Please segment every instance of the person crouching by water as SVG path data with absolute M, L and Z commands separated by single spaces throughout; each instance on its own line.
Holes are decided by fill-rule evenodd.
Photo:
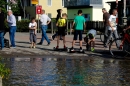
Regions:
M 59 43 L 60 37 L 62 34 L 63 40 L 64 49 L 66 49 L 65 40 L 65 36 L 66 24 L 67 20 L 66 22 L 67 15 L 68 14 L 64 13 L 62 14 L 62 18 L 59 18 L 56 25 L 58 27 L 58 31 L 57 44 L 56 49 L 60 48 L 59 47 Z
M 92 29 L 88 31 L 85 38 L 84 37 L 84 41 L 88 44 L 86 46 L 88 51 L 89 49 L 87 48 L 92 47 L 91 49 L 92 53 L 95 49 L 94 50 L 95 45 L 95 42 L 96 30 Z M 92 45 L 92 46 L 91 47 L 91 45 Z
M 35 17 L 31 18 L 31 22 L 29 23 L 29 27 L 30 39 L 31 44 L 30 48 L 35 48 L 36 44 L 37 36 L 36 38 L 37 28 L 37 23 L 35 22 L 35 18 L 33 18 Z

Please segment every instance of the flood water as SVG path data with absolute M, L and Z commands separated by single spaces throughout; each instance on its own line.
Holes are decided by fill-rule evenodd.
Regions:
M 92 57 L 86 58 L 88 57 L 83 58 L 83 59 L 79 57 L 80 58 L 62 58 L 64 57 L 58 58 L 54 56 L 52 57 L 47 56 L 49 57 L 43 58 L 45 57 L 27 58 L 8 58 L 6 62 L 4 63 L 7 63 L 7 67 L 9 67 L 11 71 L 10 78 L 7 80 L 3 80 L 3 86 L 130 86 L 130 60 L 121 60 L 108 58 Z

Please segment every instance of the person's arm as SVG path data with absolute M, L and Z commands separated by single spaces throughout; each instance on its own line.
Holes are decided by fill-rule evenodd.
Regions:
M 128 27 L 123 30 L 125 32 L 130 29 L 130 24 Z
M 111 15 L 109 19 L 108 18 L 108 23 L 109 25 L 112 29 L 113 32 L 114 30 L 113 26 L 112 28 L 111 19 L 112 21 Z
M 58 26 L 59 19 L 56 23 L 56 26 Z
M 10 16 L 10 17 L 11 18 L 6 21 L 11 24 L 15 23 L 15 17 L 14 16 Z
M 43 21 L 42 14 L 40 17 L 40 21 L 42 24 Z
M 48 17 L 47 20 L 47 22 L 48 20 L 47 25 L 51 22 L 51 19 L 47 16 Z
M 105 15 L 103 13 L 103 22 L 105 22 Z
M 84 19 L 84 29 L 86 29 L 86 25 L 85 18 Z

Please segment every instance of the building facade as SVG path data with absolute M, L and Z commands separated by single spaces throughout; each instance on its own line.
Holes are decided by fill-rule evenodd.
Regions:
M 110 8 L 110 5 L 107 3 L 105 2 L 112 1 L 117 1 L 115 0 L 65 0 L 65 4 L 64 2 L 66 9 L 67 7 L 68 19 L 72 19 L 76 16 L 74 15 L 77 15 L 77 10 L 82 9 L 83 11 L 83 16 L 85 17 L 86 21 L 102 21 L 103 19 L 102 12 L 102 8 L 106 8 L 108 12 Z
M 43 7 L 41 8 L 45 10 L 47 15 L 51 18 L 56 18 L 57 14 L 57 9 L 62 9 L 63 11 L 63 13 L 67 13 L 67 9 L 65 8 L 64 7 L 64 0 L 39 0 L 39 5 L 40 5 Z

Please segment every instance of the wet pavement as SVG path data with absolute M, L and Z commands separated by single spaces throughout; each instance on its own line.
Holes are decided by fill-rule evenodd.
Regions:
M 93 57 L 84 57 L 80 58 L 62 57 L 62 58 L 59 56 L 46 56 L 38 57 L 38 56 L 34 58 L 32 57 L 6 58 L 8 59 L 4 62 L 8 64 L 6 66 L 10 68 L 11 70 L 10 78 L 7 80 L 3 80 L 3 86 L 130 86 L 130 60 L 113 59 L 109 58 Z

